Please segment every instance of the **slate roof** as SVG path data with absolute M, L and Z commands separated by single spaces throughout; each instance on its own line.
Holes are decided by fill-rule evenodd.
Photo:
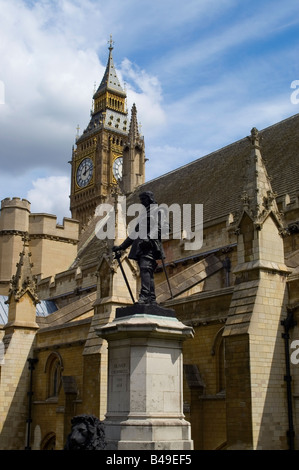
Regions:
M 78 249 L 77 256 L 70 268 L 71 269 L 78 267 L 86 266 L 90 264 L 96 264 L 100 261 L 102 253 L 107 249 L 107 245 L 105 240 L 101 240 L 96 237 L 95 233 L 95 229 L 100 217 L 95 216 L 85 228 L 84 231 L 82 231 L 78 245 Z
M 94 96 L 95 97 L 103 92 L 107 90 L 118 94 L 122 96 L 127 96 L 121 85 L 117 76 L 116 70 L 114 64 L 112 53 L 113 47 L 109 47 L 109 55 L 108 60 L 103 78 Z
M 139 202 L 138 194 L 143 191 L 148 190 L 153 192 L 158 203 L 164 203 L 170 205 L 174 203 L 185 204 L 203 204 L 204 224 L 223 218 L 240 209 L 241 197 L 244 187 L 244 178 L 246 158 L 250 157 L 252 146 L 247 136 L 242 139 L 153 180 L 147 182 L 141 186 L 127 199 L 128 203 Z M 299 192 L 299 113 L 263 130 L 259 130 L 260 136 L 261 151 L 268 173 L 271 178 L 272 189 L 276 193 L 278 198 L 288 194 L 292 202 Z M 80 243 L 81 249 L 79 253 L 80 258 L 74 265 L 86 265 L 97 260 L 106 245 L 95 237 L 94 230 L 97 221 L 94 217 L 84 236 L 84 243 Z M 252 130 L 248 129 L 248 137 Z
M 203 204 L 204 223 L 226 216 L 240 208 L 240 198 L 244 188 L 244 177 L 246 158 L 250 156 L 251 150 L 251 143 L 246 137 L 180 168 L 144 184 L 136 192 L 147 190 L 153 191 L 157 202 L 169 205 L 176 202 L 180 204 L 186 203 L 195 204 Z M 299 113 L 272 126 L 260 131 L 261 141 L 261 151 L 267 171 L 272 180 L 272 188 L 278 197 L 287 194 L 293 199 L 299 191 Z M 251 128 L 247 134 L 250 135 Z

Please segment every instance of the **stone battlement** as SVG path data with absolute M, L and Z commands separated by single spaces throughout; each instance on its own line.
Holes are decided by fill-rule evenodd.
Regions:
M 53 237 L 53 239 L 63 239 L 72 240 L 77 243 L 79 235 L 79 226 L 78 221 L 70 218 L 64 218 L 62 224 L 57 223 L 57 218 L 55 215 L 44 213 L 31 213 L 30 209 L 31 204 L 28 200 L 17 197 L 6 198 L 1 201 L 0 226 L 0 230 L 3 232 L 15 231 L 22 232 L 27 232 L 31 236 L 35 237 L 42 236 L 46 236 Z
M 22 250 L 23 246 L 23 238 L 26 234 L 29 238 L 30 250 L 32 254 L 33 266 L 33 274 L 41 277 L 46 277 L 50 275 L 54 275 L 58 272 L 63 271 L 72 263 L 77 253 L 77 245 L 79 237 L 79 222 L 70 218 L 64 218 L 62 224 L 57 223 L 57 218 L 55 215 L 43 213 L 31 213 L 30 208 L 30 203 L 28 200 L 15 197 L 11 199 L 7 198 L 1 201 L 0 226 L 0 281 L 4 281 L 6 285 L 15 273 L 16 264 L 19 260 L 19 254 Z
M 1 201 L 1 210 L 5 209 L 6 208 L 13 208 L 24 209 L 30 212 L 30 208 L 31 204 L 28 200 L 19 198 L 20 197 L 15 197 L 11 198 L 6 198 Z
M 0 226 L 0 231 L 28 232 L 28 228 L 30 209 L 30 202 L 25 199 L 21 199 L 17 197 L 11 198 L 7 198 L 1 201 Z
M 79 235 L 79 224 L 76 220 L 69 218 L 63 218 L 63 224 L 57 224 L 57 218 L 55 215 L 42 213 L 34 213 L 29 215 L 29 231 L 30 237 L 36 237 L 45 235 L 56 238 L 61 238 L 73 240 L 77 242 Z

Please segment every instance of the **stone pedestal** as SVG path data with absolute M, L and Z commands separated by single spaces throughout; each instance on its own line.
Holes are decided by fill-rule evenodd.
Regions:
M 183 411 L 182 383 L 183 377 L 182 344 L 185 339 L 193 337 L 193 330 L 180 322 L 176 319 L 172 310 L 155 307 L 135 305 L 131 307 L 117 309 L 115 321 L 97 329 L 97 334 L 108 341 L 108 358 L 109 362 L 108 373 L 108 402 L 106 418 L 104 421 L 107 445 L 109 450 L 193 450 L 190 425 L 184 418 Z M 163 312 L 163 316 L 157 315 Z

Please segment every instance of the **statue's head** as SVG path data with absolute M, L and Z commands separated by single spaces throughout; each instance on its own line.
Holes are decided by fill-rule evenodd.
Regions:
M 106 448 L 104 427 L 102 423 L 99 419 L 94 416 L 90 415 L 79 415 L 74 417 L 71 421 L 72 427 L 71 431 L 67 438 L 67 441 L 65 446 L 65 450 L 102 450 Z
M 156 203 L 153 192 L 149 191 L 145 191 L 141 193 L 140 192 L 139 196 L 141 203 L 146 207 L 150 205 L 151 204 L 156 204 Z

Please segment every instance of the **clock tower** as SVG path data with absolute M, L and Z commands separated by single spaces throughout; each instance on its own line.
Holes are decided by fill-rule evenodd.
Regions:
M 109 56 L 105 72 L 102 81 L 93 96 L 93 107 L 90 121 L 83 134 L 77 137 L 76 146 L 73 150 L 71 165 L 72 167 L 71 184 L 70 207 L 72 217 L 80 221 L 82 227 L 87 223 L 89 218 L 93 216 L 97 206 L 105 201 L 108 195 L 118 186 L 121 193 L 123 186 L 122 182 L 123 170 L 124 147 L 129 135 L 130 124 L 126 107 L 126 94 L 119 82 L 112 57 L 113 43 L 110 37 L 109 48 Z

